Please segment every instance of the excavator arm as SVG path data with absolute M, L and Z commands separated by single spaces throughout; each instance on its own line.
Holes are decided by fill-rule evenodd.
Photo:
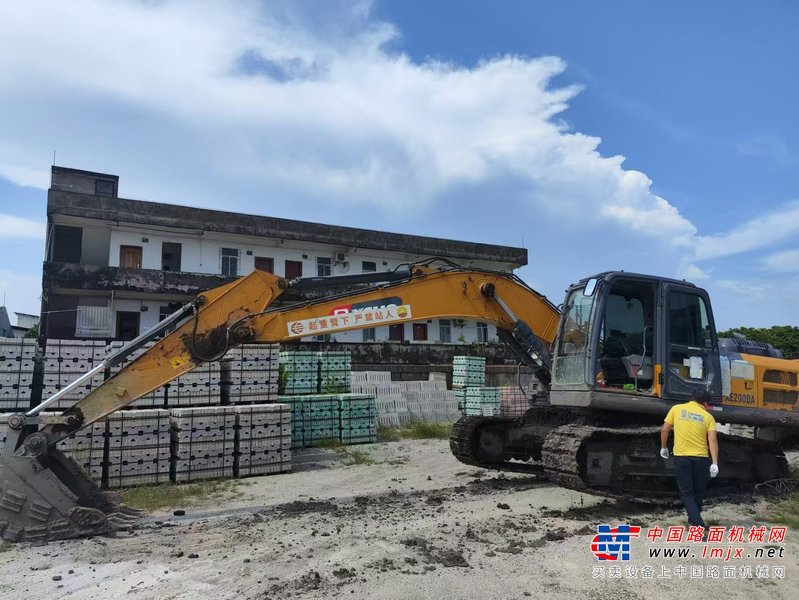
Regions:
M 109 532 L 127 517 L 126 510 L 101 490 L 54 447 L 59 440 L 122 408 L 203 363 L 221 358 L 229 349 L 243 343 L 272 343 L 377 326 L 440 318 L 480 320 L 495 325 L 520 358 L 535 367 L 541 379 L 548 381 L 549 367 L 547 347 L 555 338 L 560 314 L 555 306 L 512 274 L 462 268 L 447 262 L 442 269 L 432 261 L 394 272 L 338 277 L 299 279 L 292 282 L 258 270 L 230 284 L 206 292 L 165 322 L 107 360 L 105 366 L 121 361 L 127 353 L 166 330 L 175 329 L 60 416 L 43 420 L 38 414 L 58 398 L 52 397 L 27 413 L 9 419 L 10 432 L 0 462 L 0 536 L 11 541 L 57 539 Z M 284 294 L 309 294 L 314 288 L 376 284 L 340 294 L 292 304 L 282 304 Z M 41 431 L 32 431 L 34 425 L 41 425 Z

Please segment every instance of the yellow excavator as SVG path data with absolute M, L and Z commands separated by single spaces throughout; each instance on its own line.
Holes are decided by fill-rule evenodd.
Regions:
M 0 537 L 10 541 L 42 541 L 108 533 L 130 521 L 133 513 L 103 491 L 55 447 L 58 441 L 114 412 L 204 362 L 217 360 L 238 343 L 282 343 L 311 335 L 438 318 L 462 318 L 491 323 L 523 364 L 531 366 L 548 394 L 520 417 L 466 416 L 455 424 L 449 446 L 459 461 L 482 467 L 543 473 L 559 485 L 592 493 L 634 500 L 659 499 L 675 492 L 672 461 L 659 458 L 658 426 L 673 403 L 685 401 L 699 388 L 712 396 L 708 408 L 720 422 L 758 426 L 756 439 L 720 435 L 720 472 L 712 488 L 744 490 L 757 483 L 787 477 L 787 463 L 781 445 L 799 433 L 799 362 L 784 360 L 774 348 L 742 339 L 718 339 L 708 293 L 685 281 L 621 272 L 605 272 L 571 285 L 561 310 L 513 274 L 462 267 L 438 258 L 383 273 L 291 280 L 257 271 L 227 285 L 206 292 L 29 412 L 10 416 L 6 444 L 0 456 Z M 152 339 L 156 344 L 62 414 L 44 417 L 41 413 L 76 386 L 117 363 Z

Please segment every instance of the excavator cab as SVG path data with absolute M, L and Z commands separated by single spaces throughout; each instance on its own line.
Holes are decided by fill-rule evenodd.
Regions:
M 707 390 L 717 403 L 721 398 L 719 347 L 708 294 L 688 282 L 620 272 L 609 272 L 583 280 L 568 289 L 558 335 L 554 347 L 551 403 L 556 405 L 581 406 L 662 414 L 664 399 L 672 403 L 685 400 L 697 389 Z

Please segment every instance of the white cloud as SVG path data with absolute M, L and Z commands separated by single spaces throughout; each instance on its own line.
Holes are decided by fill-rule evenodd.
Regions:
M 799 249 L 793 249 L 774 253 L 762 259 L 762 264 L 770 271 L 795 273 L 799 271 Z
M 39 315 L 40 310 L 40 301 L 42 290 L 41 285 L 42 279 L 40 274 L 34 275 L 12 271 L 7 269 L 0 268 L 0 299 L 4 298 L 12 324 L 16 324 L 14 312 L 22 312 Z
M 43 239 L 45 234 L 45 223 L 15 216 L 10 214 L 0 213 L 0 237 L 8 239 L 10 238 L 39 239 Z
M 565 110 L 579 87 L 553 87 L 551 79 L 566 69 L 560 58 L 498 57 L 470 67 L 438 62 L 417 63 L 390 48 L 398 33 L 391 25 L 370 20 L 370 2 L 345 2 L 306 11 L 298 3 L 278 3 L 267 9 L 254 0 L 234 4 L 181 0 L 158 2 L 80 0 L 5 4 L 0 12 L 0 78 L 5 82 L 0 111 L 17 115 L 0 150 L 0 172 L 20 184 L 47 180 L 31 174 L 47 171 L 42 158 L 56 148 L 67 164 L 98 170 L 123 163 L 131 180 L 150 181 L 156 198 L 191 197 L 208 204 L 219 200 L 208 180 L 224 191 L 226 182 L 248 185 L 262 194 L 333 200 L 340 204 L 376 206 L 391 212 L 430 205 L 442 194 L 462 186 L 515 177 L 537 209 L 568 218 L 575 226 L 608 223 L 680 246 L 688 245 L 697 230 L 673 205 L 651 192 L 651 181 L 642 173 L 624 169 L 622 156 L 602 157 L 598 138 L 570 131 L 552 118 Z M 324 19 L 311 14 L 324 9 Z
M 708 279 L 710 277 L 708 273 L 693 263 L 688 263 L 683 265 L 682 265 L 678 271 L 678 277 L 691 281 Z
M 709 236 L 698 237 L 695 252 L 695 260 L 707 260 L 747 252 L 768 246 L 799 235 L 799 201 L 792 201 L 777 210 L 750 220 L 725 233 Z

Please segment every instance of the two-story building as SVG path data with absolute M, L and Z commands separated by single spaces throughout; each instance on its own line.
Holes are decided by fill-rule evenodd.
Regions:
M 448 240 L 299 221 L 118 198 L 119 176 L 53 166 L 47 206 L 46 256 L 43 270 L 42 335 L 47 338 L 85 338 L 132 339 L 198 293 L 259 269 L 291 279 L 304 276 L 326 276 L 391 270 L 402 264 L 439 256 L 468 266 L 511 271 L 527 263 L 527 250 L 522 248 Z M 335 334 L 337 342 L 471 343 L 496 341 L 496 329 L 485 323 L 440 319 Z

